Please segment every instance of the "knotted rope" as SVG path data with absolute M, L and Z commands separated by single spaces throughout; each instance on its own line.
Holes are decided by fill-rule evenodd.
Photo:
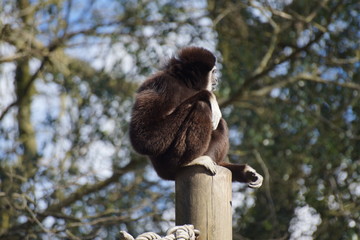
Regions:
M 151 232 L 147 232 L 140 235 L 134 239 L 131 235 L 124 231 L 120 231 L 119 236 L 120 234 L 120 240 L 194 240 L 198 237 L 200 233 L 198 230 L 194 229 L 194 225 L 184 225 L 182 226 L 176 226 L 172 228 L 170 228 L 167 232 L 167 236 L 163 237 L 162 237 L 155 233 Z

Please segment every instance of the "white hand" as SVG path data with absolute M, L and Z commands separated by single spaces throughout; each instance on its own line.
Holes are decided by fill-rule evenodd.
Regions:
M 212 114 L 212 121 L 214 131 L 216 129 L 217 129 L 219 123 L 222 116 L 222 114 L 219 107 L 218 103 L 214 94 L 213 93 L 210 99 L 210 102 Z
M 198 157 L 197 158 L 193 160 L 189 163 L 185 165 L 184 166 L 184 167 L 188 166 L 199 165 L 203 166 L 210 171 L 212 175 L 215 175 L 216 173 L 216 164 L 209 156 L 205 155 Z

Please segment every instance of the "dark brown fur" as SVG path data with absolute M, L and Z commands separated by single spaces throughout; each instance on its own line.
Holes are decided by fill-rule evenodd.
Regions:
M 226 167 L 232 171 L 233 181 L 248 182 L 258 179 L 252 174 L 244 171 L 245 165 L 237 165 L 224 162 L 229 147 L 227 123 L 222 118 L 216 130 L 212 128 L 210 100 L 211 93 L 205 90 L 208 82 L 208 74 L 215 65 L 216 59 L 214 55 L 206 49 L 194 47 L 189 47 L 180 51 L 177 57 L 171 58 L 163 70 L 146 80 L 138 89 L 130 123 L 130 139 L 135 150 L 141 154 L 149 156 L 158 175 L 165 179 L 174 180 L 178 169 L 198 157 L 204 155 L 208 155 L 219 165 Z

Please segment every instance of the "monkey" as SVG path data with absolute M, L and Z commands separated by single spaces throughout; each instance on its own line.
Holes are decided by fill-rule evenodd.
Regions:
M 262 185 L 263 177 L 247 164 L 233 164 L 225 161 L 229 148 L 229 140 L 227 123 L 223 118 L 215 95 L 213 91 L 218 83 L 216 75 L 216 58 L 214 54 L 205 48 L 192 46 L 181 49 L 178 54 L 170 58 L 162 68 L 143 82 L 137 90 L 129 124 L 129 133 L 130 141 L 135 151 L 148 157 L 159 177 L 168 180 L 175 180 L 176 174 L 182 167 L 194 165 L 201 165 L 208 169 L 210 174 L 216 174 L 215 165 L 219 165 L 229 169 L 232 173 L 232 181 L 247 183 L 249 188 L 257 188 Z

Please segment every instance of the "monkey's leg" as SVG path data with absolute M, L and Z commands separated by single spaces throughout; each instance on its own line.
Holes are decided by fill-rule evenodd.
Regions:
M 218 128 L 212 132 L 212 137 L 207 151 L 206 151 L 205 155 L 209 156 L 219 165 L 228 168 L 232 173 L 232 177 L 233 181 L 246 182 L 250 188 L 257 188 L 262 185 L 263 177 L 254 170 L 254 169 L 247 165 L 242 165 L 232 164 L 224 161 L 228 151 L 229 145 L 228 138 L 229 140 L 228 134 L 228 130 L 227 125 L 224 119 L 221 119 L 219 123 Z
M 221 118 L 219 122 L 218 126 L 216 130 L 212 131 L 211 135 L 211 139 L 208 148 L 204 154 L 205 155 L 209 156 L 214 162 L 218 163 L 223 162 L 228 152 L 229 147 L 229 143 L 228 130 L 227 125 L 225 120 Z
M 250 188 L 259 188 L 262 184 L 263 181 L 263 177 L 259 174 L 253 168 L 246 164 L 242 165 L 238 164 L 233 164 L 225 162 L 221 162 L 223 163 L 218 164 L 229 169 L 232 173 L 232 177 L 233 181 L 235 181 L 247 183 Z
M 176 112 L 172 113 L 173 117 L 177 113 L 181 114 L 183 121 L 178 129 L 170 129 L 169 131 L 175 132 L 174 136 L 170 145 L 166 151 L 163 154 L 151 157 L 155 169 L 160 177 L 167 179 L 174 179 L 176 172 L 180 167 L 192 165 L 204 165 L 213 172 L 214 166 L 213 168 L 214 163 L 210 159 L 204 158 L 199 159 L 193 164 L 191 162 L 204 154 L 210 142 L 212 130 L 211 113 L 210 105 L 203 101 L 198 101 L 191 104 L 190 107 L 182 104 L 183 110 L 179 109 Z M 182 116 L 186 111 L 186 118 Z
M 181 158 L 181 165 L 187 165 L 195 159 L 203 155 L 208 148 L 211 139 L 212 127 L 211 110 L 209 104 L 202 101 L 194 103 L 187 117 L 183 122 L 176 136 L 174 143 L 174 148 Z
M 228 143 L 228 133 L 227 126 L 225 120 L 221 118 L 217 127 L 217 129 L 211 132 L 211 139 L 208 147 L 204 155 L 198 157 L 193 160 L 189 163 L 184 166 L 201 165 L 208 169 L 212 174 L 216 174 L 216 170 L 215 166 L 217 162 L 222 162 L 225 157 L 228 151 L 229 144 Z

